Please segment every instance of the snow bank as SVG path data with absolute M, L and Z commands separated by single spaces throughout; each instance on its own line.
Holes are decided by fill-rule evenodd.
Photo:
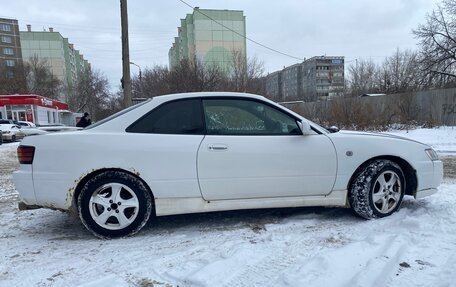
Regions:
M 434 129 L 421 128 L 405 131 L 407 130 L 393 130 L 385 133 L 401 136 L 422 142 L 431 146 L 439 153 L 444 154 L 456 154 L 456 126 L 442 126 L 444 127 L 432 128 Z

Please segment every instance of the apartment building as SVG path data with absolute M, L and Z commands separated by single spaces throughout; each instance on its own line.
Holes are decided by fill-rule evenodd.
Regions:
M 12 78 L 16 76 L 15 74 L 22 71 L 22 55 L 18 21 L 13 19 L 0 18 L 0 71 L 7 74 L 6 75 L 7 78 Z
M 304 96 L 303 100 L 308 101 L 318 101 L 330 99 L 333 97 L 337 97 L 344 88 L 344 57 L 319 56 L 313 57 L 303 62 L 302 67 L 302 87 Z
M 318 56 L 305 60 L 304 62 L 287 67 L 282 70 L 269 74 L 266 78 L 266 90 L 267 96 L 279 101 L 302 100 L 307 102 L 328 100 L 341 94 L 344 88 L 344 57 L 322 56 Z
M 181 20 L 181 25 L 178 29 L 178 35 L 168 53 L 169 59 L 169 64 L 171 69 L 179 64 L 181 60 L 186 59 L 193 61 L 198 61 L 207 65 L 215 65 L 226 71 L 230 70 L 233 64 L 234 53 L 243 56 L 246 62 L 246 41 L 245 37 L 246 33 L 245 17 L 242 11 L 201 9 L 196 7 L 192 14 L 187 14 L 185 18 Z
M 72 92 L 73 88 L 77 81 L 79 74 L 90 68 L 90 64 L 68 39 L 63 36 L 52 28 L 46 31 L 32 31 L 31 25 L 27 25 L 27 31 L 20 31 L 20 39 L 22 50 L 22 56 L 24 61 L 30 61 L 31 58 L 36 57 L 39 59 L 45 60 L 51 71 L 56 77 L 64 83 L 66 93 L 61 100 L 67 100 L 68 93 Z

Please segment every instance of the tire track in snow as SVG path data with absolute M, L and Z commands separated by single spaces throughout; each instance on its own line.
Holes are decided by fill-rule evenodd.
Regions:
M 268 230 L 255 237 L 254 243 L 251 241 L 245 241 L 242 248 L 228 257 L 220 257 L 198 271 L 196 275 L 187 279 L 191 286 L 229 286 L 276 286 L 276 282 L 283 272 L 296 264 L 296 262 L 304 257 L 309 258 L 319 253 L 325 246 L 315 248 L 315 241 L 319 241 L 321 235 L 317 236 L 312 236 L 313 232 L 319 229 L 322 230 L 328 229 L 337 230 L 339 226 L 347 222 L 323 222 L 317 227 L 313 225 L 314 219 L 311 220 L 304 220 L 296 224 L 291 224 L 281 223 L 272 225 L 268 225 Z M 218 270 L 223 270 L 221 276 L 207 280 L 202 279 L 205 275 L 216 272 Z M 293 233 L 302 228 L 301 236 L 289 236 L 286 234 Z
M 386 239 L 382 240 L 383 244 L 378 247 L 375 253 L 375 257 L 371 258 L 365 263 L 363 268 L 354 275 L 345 286 L 347 287 L 360 286 L 387 286 L 388 283 L 397 271 L 401 258 L 408 248 L 408 242 L 399 236 L 390 236 Z M 375 277 L 371 275 L 375 273 Z

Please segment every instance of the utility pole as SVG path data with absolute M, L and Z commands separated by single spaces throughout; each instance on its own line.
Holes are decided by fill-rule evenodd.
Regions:
M 122 57 L 123 75 L 122 80 L 122 85 L 124 93 L 124 107 L 128 107 L 131 106 L 132 100 L 132 90 L 130 72 L 129 46 L 128 29 L 127 0 L 120 0 L 121 17 L 121 21 Z

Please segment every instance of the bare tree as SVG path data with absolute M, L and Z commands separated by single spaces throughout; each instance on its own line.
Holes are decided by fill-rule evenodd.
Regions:
M 62 93 L 63 85 L 62 81 L 58 79 L 55 75 L 53 75 L 47 62 L 45 59 L 40 59 L 35 55 L 25 62 L 24 66 L 24 70 L 28 93 L 41 95 L 50 98 L 55 99 L 59 99 Z
M 94 119 L 96 120 L 100 120 L 109 116 L 123 109 L 124 108 L 123 103 L 123 93 L 121 93 L 121 89 L 119 86 L 119 89 L 117 93 L 113 94 L 111 94 L 107 97 L 105 97 L 101 105 L 98 106 L 95 112 L 95 116 Z
M 208 91 L 218 90 L 222 85 L 224 78 L 224 74 L 217 66 L 205 65 L 198 61 L 192 61 L 185 59 L 171 70 L 163 66 L 156 66 L 152 68 L 146 68 L 142 74 L 142 78 L 134 77 L 132 81 L 133 83 L 133 91 L 134 97 L 147 98 L 170 93 Z
M 422 65 L 422 69 L 426 72 L 427 85 L 432 85 L 432 81 L 437 81 L 441 86 L 450 81 L 455 81 L 456 77 L 456 0 L 443 0 L 442 5 L 438 5 L 436 10 L 427 15 L 425 23 L 420 25 L 413 32 L 419 40 L 420 52 L 420 61 Z
M 27 89 L 25 80 L 24 76 L 24 72 L 22 64 L 17 65 L 13 67 L 7 67 L 0 64 L 0 94 L 18 94 L 27 93 Z
M 256 93 L 260 94 L 264 93 L 265 88 L 264 77 L 264 63 L 255 56 L 252 58 L 247 58 L 245 54 L 241 51 L 237 50 L 231 50 L 232 60 L 230 70 L 225 88 L 227 90 L 239 92 L 245 92 Z
M 361 95 L 365 93 L 372 93 L 379 92 L 378 79 L 378 68 L 376 64 L 371 60 L 357 60 L 355 64 L 350 65 L 348 69 L 349 73 L 349 78 L 348 83 L 349 85 L 350 95 L 355 97 Z
M 171 92 L 168 82 L 169 72 L 168 68 L 164 66 L 155 66 L 152 68 L 146 68 L 142 73 L 142 78 L 136 77 L 132 78 L 133 92 L 133 97 L 138 98 L 148 98 L 160 95 L 167 94 Z
M 161 66 L 155 66 L 152 68 L 146 68 L 142 73 L 141 79 L 137 77 L 132 78 L 133 88 L 133 96 L 139 98 L 148 98 L 163 94 L 185 92 L 212 91 L 230 91 L 247 92 L 263 94 L 265 89 L 265 84 L 263 76 L 264 64 L 255 57 L 247 60 L 242 53 L 234 52 L 232 65 L 227 69 L 214 65 L 202 63 L 201 61 L 184 59 L 176 66 L 169 71 L 167 67 Z
M 385 93 L 400 93 L 412 91 L 416 91 L 420 85 L 421 75 L 417 53 L 409 50 L 401 51 L 398 48 L 393 55 L 385 59 L 378 74 L 378 85 L 381 91 Z
M 71 110 L 78 112 L 89 112 L 95 121 L 105 116 L 100 113 L 105 110 L 112 97 L 109 91 L 108 81 L 104 75 L 97 71 L 93 71 L 88 69 L 79 75 L 73 91 L 69 96 L 68 103 Z
M 173 68 L 169 73 L 168 82 L 169 88 L 171 92 L 186 92 L 209 91 L 214 91 L 219 89 L 224 77 L 224 73 L 217 65 L 207 65 L 197 60 L 192 61 L 185 59 L 180 62 L 178 66 Z

